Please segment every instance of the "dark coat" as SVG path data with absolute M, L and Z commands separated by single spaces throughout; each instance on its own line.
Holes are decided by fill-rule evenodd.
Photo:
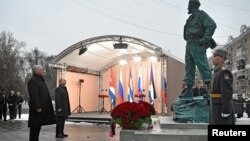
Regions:
M 193 89 L 193 96 L 200 96 L 207 95 L 207 90 L 204 88 L 200 88 L 200 89 L 196 87 L 196 88 Z
M 16 106 L 16 96 L 14 95 L 10 96 L 12 95 L 9 95 L 8 100 L 8 104 L 9 108 L 13 108 L 13 110 Z
M 220 67 L 220 68 L 215 69 L 214 72 L 212 83 L 212 87 L 211 94 L 220 94 L 223 96 L 220 98 L 211 98 L 211 119 L 210 124 L 216 125 L 221 124 L 225 125 L 227 124 L 231 125 L 235 124 L 235 118 L 234 113 L 232 100 L 233 90 L 233 78 L 232 74 L 229 70 Z M 230 114 L 230 116 L 228 117 L 222 117 L 221 115 L 222 113 L 226 114 Z
M 235 108 L 236 112 L 234 113 L 239 114 L 243 115 L 244 111 L 244 101 L 243 97 L 239 96 L 238 95 L 238 99 L 234 101 L 235 103 Z
M 246 106 L 246 112 L 248 115 L 249 118 L 250 116 L 250 101 L 249 100 L 245 102 Z
M 29 116 L 28 127 L 32 127 L 37 128 L 35 127 L 40 127 L 43 125 L 47 125 L 54 124 L 55 122 L 55 116 L 54 112 L 50 95 L 44 79 L 43 77 L 35 74 L 28 82 L 28 91 L 30 100 L 29 109 Z M 39 109 L 40 107 L 42 111 L 40 112 L 35 111 L 38 109 Z
M 70 106 L 68 92 L 66 87 L 65 86 L 61 86 L 60 84 L 60 86 L 56 88 L 55 92 L 55 96 L 56 112 L 56 116 L 59 116 L 68 117 L 68 114 L 69 116 L 71 112 L 70 111 Z M 59 113 L 58 109 L 62 109 Z

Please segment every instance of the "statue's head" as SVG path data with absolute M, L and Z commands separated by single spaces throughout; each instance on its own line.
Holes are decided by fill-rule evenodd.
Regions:
M 191 14 L 199 9 L 200 5 L 200 1 L 198 0 L 189 0 L 188 9 L 188 14 Z

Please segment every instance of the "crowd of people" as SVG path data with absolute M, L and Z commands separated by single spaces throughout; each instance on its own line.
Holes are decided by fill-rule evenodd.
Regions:
M 21 118 L 22 110 L 22 105 L 24 101 L 24 99 L 20 92 L 19 91 L 15 92 L 14 90 L 11 90 L 10 93 L 6 93 L 6 90 L 4 88 L 0 88 L 1 89 L 0 94 L 0 120 L 7 121 L 7 113 L 9 116 L 9 120 L 13 122 L 14 122 L 14 118 L 15 120 L 18 116 L 19 120 Z M 9 111 L 9 115 L 7 112 Z

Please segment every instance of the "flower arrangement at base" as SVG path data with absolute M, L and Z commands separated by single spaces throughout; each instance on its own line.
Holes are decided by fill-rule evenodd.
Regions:
M 155 111 L 152 105 L 146 102 L 142 101 L 139 101 L 135 102 L 124 102 L 120 104 L 113 109 L 111 113 L 112 118 L 112 122 L 114 122 L 118 124 L 124 129 L 136 129 L 149 128 L 152 124 L 152 122 L 151 115 L 155 114 Z

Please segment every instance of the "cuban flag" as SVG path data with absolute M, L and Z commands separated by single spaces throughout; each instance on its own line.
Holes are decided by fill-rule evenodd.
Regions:
M 128 88 L 128 100 L 129 102 L 133 102 L 134 101 L 133 94 L 133 88 L 132 75 L 131 70 L 130 68 L 129 75 Z
M 149 92 L 148 93 L 150 102 L 153 106 L 154 102 L 154 99 L 158 98 L 157 97 L 155 88 L 154 79 L 153 73 L 152 64 L 151 65 L 150 79 L 149 86 Z
M 114 83 L 115 85 L 114 80 L 113 69 L 111 69 L 110 79 L 109 84 L 109 95 L 111 99 L 111 103 L 114 105 L 112 106 L 116 106 L 116 101 L 115 92 L 115 88 L 113 87 L 115 87 Z
M 123 90 L 123 86 L 122 81 L 123 83 L 122 76 L 122 69 L 120 69 L 120 73 L 119 82 L 118 88 L 119 86 L 118 90 L 119 89 L 118 93 L 119 91 L 118 100 L 118 104 L 122 103 L 124 100 Z
M 143 95 L 143 91 L 142 80 L 142 70 L 141 65 L 139 69 L 138 82 L 138 86 L 139 96 L 140 100 L 143 100 L 142 93 Z

